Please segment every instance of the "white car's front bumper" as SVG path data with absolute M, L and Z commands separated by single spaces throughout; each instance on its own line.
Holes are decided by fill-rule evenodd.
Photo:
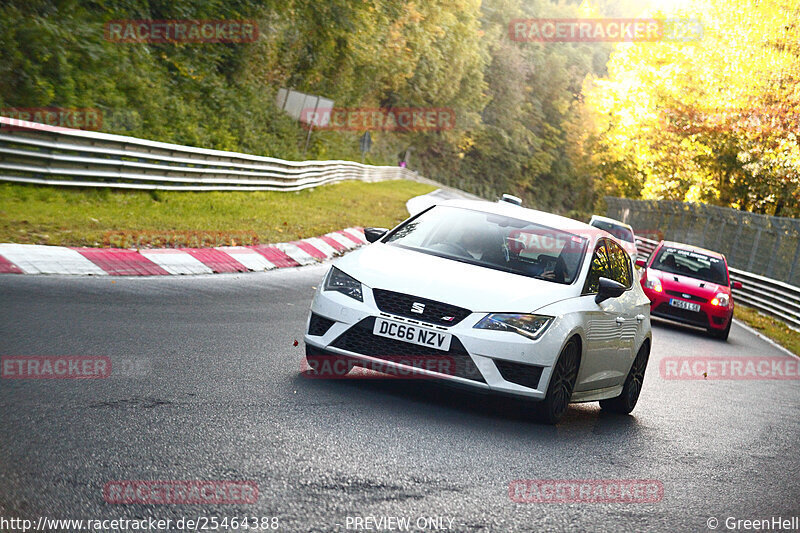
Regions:
M 311 306 L 311 312 L 334 322 L 321 336 L 308 334 L 308 322 L 304 339 L 308 346 L 333 354 L 345 355 L 360 360 L 400 369 L 408 368 L 377 356 L 401 356 L 419 354 L 421 346 L 389 340 L 392 346 L 389 351 L 396 352 L 408 345 L 408 353 L 386 353 L 387 339 L 372 334 L 371 325 L 376 316 L 400 322 L 411 323 L 452 333 L 453 339 L 449 352 L 428 349 L 432 356 L 453 357 L 457 371 L 452 373 L 439 373 L 416 369 L 415 373 L 495 392 L 541 399 L 545 396 L 553 366 L 562 348 L 565 339 L 557 317 L 540 339 L 533 340 L 515 333 L 472 328 L 490 311 L 474 312 L 453 326 L 445 327 L 381 311 L 376 303 L 374 293 L 369 287 L 363 286 L 363 303 L 339 292 L 318 290 Z M 342 345 L 352 348 L 343 350 Z

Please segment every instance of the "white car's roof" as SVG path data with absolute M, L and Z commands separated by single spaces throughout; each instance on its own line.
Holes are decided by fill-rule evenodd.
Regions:
M 437 202 L 437 205 L 458 207 L 507 216 L 574 233 L 583 232 L 596 232 L 597 228 L 580 221 L 554 214 L 522 207 L 506 202 L 498 202 L 494 203 L 486 201 L 470 200 L 448 200 L 443 202 Z
M 630 225 L 615 219 L 598 215 L 593 215 L 590 222 L 595 220 L 609 223 L 613 224 L 632 230 L 632 226 Z

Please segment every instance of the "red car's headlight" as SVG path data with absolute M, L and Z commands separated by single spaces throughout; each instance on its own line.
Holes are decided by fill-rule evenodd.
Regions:
M 657 277 L 652 279 L 647 279 L 645 282 L 645 287 L 659 293 L 663 292 L 663 288 L 659 279 Z
M 728 307 L 730 300 L 729 295 L 722 293 L 717 293 L 715 297 L 711 301 L 710 303 L 715 306 L 722 307 Z

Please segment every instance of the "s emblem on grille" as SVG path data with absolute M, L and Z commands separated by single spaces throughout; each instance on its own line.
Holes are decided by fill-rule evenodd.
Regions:
M 425 304 L 417 302 L 414 302 L 411 307 L 411 312 L 413 312 L 419 314 L 423 314 L 425 309 Z

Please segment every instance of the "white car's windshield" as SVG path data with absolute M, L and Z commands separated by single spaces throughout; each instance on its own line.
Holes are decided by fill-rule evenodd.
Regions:
M 436 206 L 393 231 L 384 242 L 446 258 L 490 268 L 564 284 L 572 283 L 578 275 L 588 240 L 568 232 L 501 215 L 453 207 Z

